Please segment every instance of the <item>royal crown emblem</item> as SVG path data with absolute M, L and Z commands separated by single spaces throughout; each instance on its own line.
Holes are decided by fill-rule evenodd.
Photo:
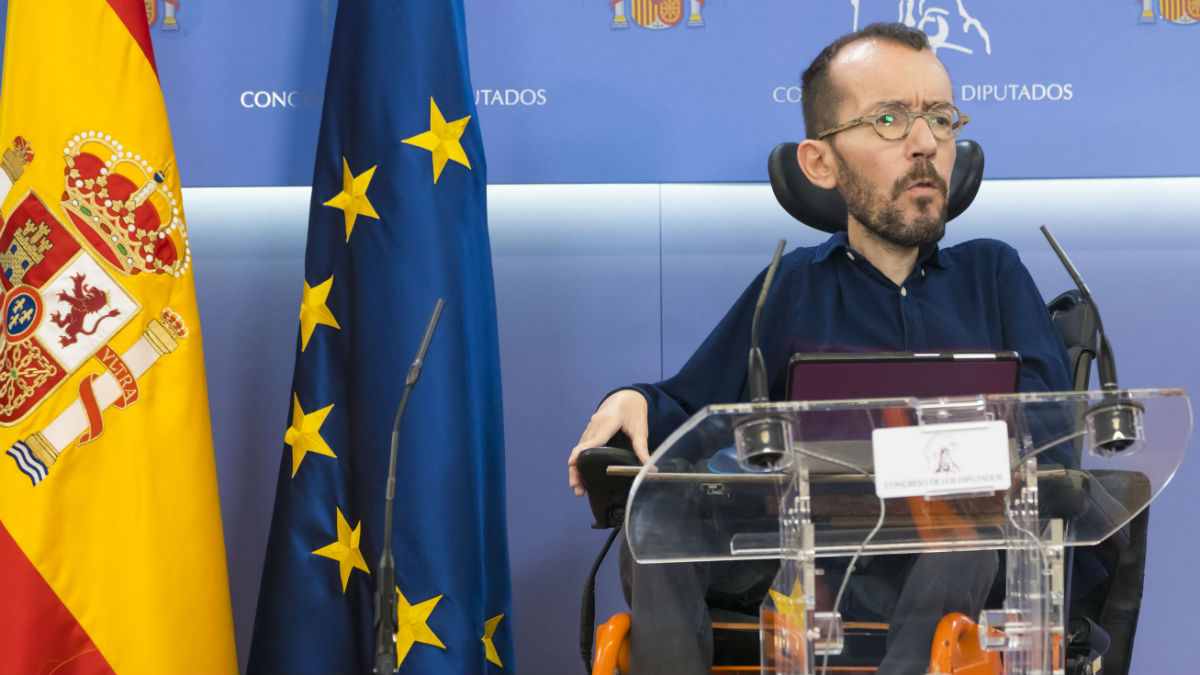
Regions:
M 142 312 L 142 304 L 119 280 L 137 274 L 179 277 L 191 268 L 186 229 L 177 198 L 169 186 L 177 183 L 169 163 L 160 168 L 107 134 L 91 131 L 73 136 L 64 146 L 65 182 L 58 214 L 32 188 L 17 202 L 0 229 L 0 335 L 0 426 L 15 426 L 49 401 L 61 409 L 48 424 L 13 445 L 7 452 L 35 486 L 45 479 L 61 454 L 75 444 L 86 444 L 103 434 L 105 409 L 132 406 L 141 396 L 138 379 L 161 357 L 173 352 L 188 333 L 183 317 L 166 307 L 144 325 L 140 337 L 120 354 L 109 343 Z M 3 175 L 11 181 L 1 198 L 12 188 L 35 155 L 20 136 L 3 155 Z M 50 396 L 86 365 L 75 400 Z
M 64 149 L 66 180 L 62 203 L 76 227 L 102 257 L 125 275 L 140 273 L 164 273 L 178 276 L 188 268 L 190 261 L 186 232 L 176 197 L 165 183 L 170 164 L 159 170 L 108 135 L 89 131 L 75 136 Z

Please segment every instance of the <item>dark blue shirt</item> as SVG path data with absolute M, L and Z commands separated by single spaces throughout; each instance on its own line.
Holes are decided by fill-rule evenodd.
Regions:
M 922 248 L 913 271 L 901 286 L 894 283 L 851 247 L 843 231 L 817 247 L 795 249 L 782 258 L 761 317 L 760 340 L 770 384 L 770 400 L 785 400 L 787 360 L 796 352 L 963 351 L 1016 351 L 1022 359 L 1019 389 L 1024 392 L 1065 391 L 1071 389 L 1069 357 L 1032 278 L 1013 247 L 997 240 L 979 239 L 942 249 L 934 245 Z M 657 384 L 634 384 L 649 403 L 649 447 L 653 449 L 704 405 L 749 400 L 746 375 L 753 312 L 766 271 L 761 272 L 677 374 Z M 1075 555 L 1073 596 L 1083 595 L 1107 575 L 1095 555 Z M 1047 453 L 1045 459 L 1061 464 L 1075 465 L 1069 447 Z
M 796 249 L 783 257 L 762 313 L 760 335 L 773 400 L 784 400 L 788 359 L 796 352 L 921 351 L 1015 351 L 1022 357 L 1020 391 L 1064 391 L 1070 388 L 1068 357 L 1035 284 L 1013 248 L 999 241 L 979 239 L 943 249 L 933 245 L 922 248 L 911 276 L 899 287 L 850 246 L 844 231 L 815 247 Z M 677 375 L 659 383 L 633 385 L 649 400 L 650 448 L 659 445 L 674 429 L 705 405 L 749 400 L 746 375 L 753 312 L 766 270 L 759 274 Z

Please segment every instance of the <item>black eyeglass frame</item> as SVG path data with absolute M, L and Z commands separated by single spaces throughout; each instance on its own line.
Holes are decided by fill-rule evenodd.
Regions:
M 903 134 L 897 138 L 888 138 L 881 133 L 876 124 L 884 115 L 891 114 L 897 111 L 881 111 L 877 108 L 875 112 L 842 123 L 817 135 L 814 140 L 822 140 L 837 133 L 865 124 L 871 124 L 872 128 L 881 139 L 889 141 L 897 141 L 904 140 L 910 134 L 916 119 L 921 118 L 925 120 L 934 136 L 940 140 L 954 140 L 959 134 L 962 128 L 970 121 L 970 117 L 952 104 L 946 104 L 953 110 L 956 116 L 956 121 L 951 124 L 950 128 L 952 133 L 948 138 L 940 138 L 934 130 L 933 118 L 944 115 L 944 111 L 911 111 L 899 105 L 894 105 L 898 110 L 902 110 L 906 113 L 907 125 Z

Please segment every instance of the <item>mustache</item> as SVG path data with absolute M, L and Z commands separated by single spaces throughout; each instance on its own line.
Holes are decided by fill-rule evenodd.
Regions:
M 898 199 L 903 192 L 915 182 L 929 180 L 945 199 L 948 193 L 947 183 L 936 170 L 932 162 L 928 160 L 917 164 L 907 173 L 894 183 L 892 194 L 892 199 Z

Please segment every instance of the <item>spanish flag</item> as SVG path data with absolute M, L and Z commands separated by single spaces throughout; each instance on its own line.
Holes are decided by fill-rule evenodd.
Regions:
M 9 0 L 0 103 L 0 217 L 0 307 L 4 321 L 0 342 L 0 509 L 0 673 L 209 673 L 237 671 L 196 301 L 180 182 L 151 44 L 145 0 Z

